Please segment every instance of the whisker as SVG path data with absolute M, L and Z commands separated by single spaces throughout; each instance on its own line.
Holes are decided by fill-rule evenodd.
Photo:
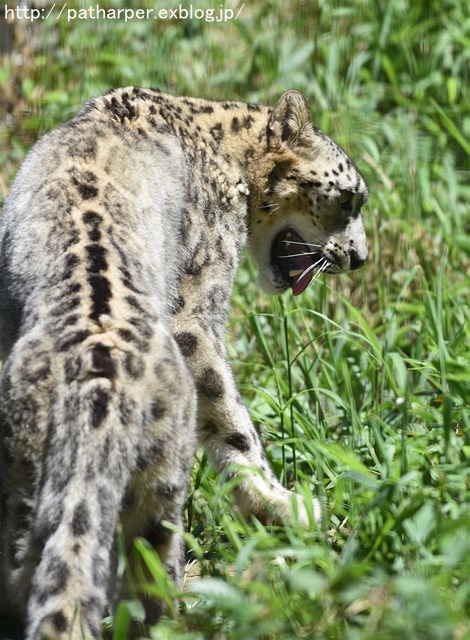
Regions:
M 278 204 L 272 203 L 274 204 L 264 205 L 263 208 L 264 210 L 269 209 L 268 213 L 269 213 L 270 216 L 271 214 L 276 212 L 280 207 L 280 205 Z
M 325 263 L 321 270 L 322 272 L 327 270 L 331 265 L 332 264 L 329 260 L 325 259 Z
M 283 240 L 284 243 L 289 244 L 294 244 L 320 248 L 323 246 L 319 244 L 308 243 L 306 242 L 293 241 L 287 240 Z
M 318 279 L 321 274 L 328 268 L 330 264 L 328 260 L 325 259 L 325 261 L 317 270 L 317 271 L 313 277 L 311 283 L 309 284 L 311 284 L 317 279 Z
M 322 256 L 321 256 L 319 260 L 317 262 L 313 263 L 303 271 L 298 280 L 299 281 L 303 278 L 320 263 L 326 259 Z
M 314 279 L 318 278 L 320 274 L 324 272 L 331 266 L 331 262 L 325 258 L 324 257 L 324 261 L 322 265 L 317 269 L 317 273 L 315 274 Z
M 279 256 L 279 258 L 285 258 L 298 257 L 314 255 L 318 255 L 318 253 L 317 251 L 313 251 L 311 252 L 304 252 L 296 254 L 291 254 L 283 256 Z
M 272 208 L 274 207 L 278 207 L 281 206 L 277 203 L 266 203 L 261 206 L 262 209 Z

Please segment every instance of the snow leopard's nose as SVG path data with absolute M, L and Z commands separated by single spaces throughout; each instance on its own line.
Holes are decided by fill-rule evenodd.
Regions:
M 354 249 L 353 248 L 350 252 L 350 269 L 352 270 L 356 270 L 362 267 L 365 263 L 367 259 L 367 255 L 361 255 Z

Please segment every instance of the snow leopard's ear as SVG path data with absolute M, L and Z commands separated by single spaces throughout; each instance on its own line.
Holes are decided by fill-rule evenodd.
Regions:
M 312 117 L 309 103 L 306 97 L 301 93 L 294 90 L 290 90 L 283 94 L 278 103 L 271 114 L 268 126 L 268 142 L 270 147 L 274 146 L 285 145 L 291 148 L 302 146 L 308 146 L 312 143 L 313 132 Z

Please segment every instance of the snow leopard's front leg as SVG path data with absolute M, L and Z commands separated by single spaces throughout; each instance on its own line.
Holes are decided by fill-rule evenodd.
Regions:
M 198 410 L 199 438 L 214 465 L 220 472 L 231 467 L 246 467 L 247 471 L 237 488 L 237 500 L 240 508 L 245 515 L 253 514 L 263 521 L 281 523 L 292 519 L 293 502 L 297 501 L 297 511 L 300 522 L 305 526 L 309 526 L 309 519 L 304 505 L 300 497 L 284 488 L 277 479 L 267 463 L 260 439 L 240 396 L 226 357 L 223 341 L 217 339 L 207 326 L 203 329 L 193 318 L 192 322 L 182 323 L 180 317 L 174 336 L 194 376 L 198 393 Z M 319 503 L 315 501 L 315 519 L 320 519 Z

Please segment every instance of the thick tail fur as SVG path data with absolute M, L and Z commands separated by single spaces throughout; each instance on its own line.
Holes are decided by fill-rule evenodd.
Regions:
M 78 376 L 68 384 L 59 385 L 53 400 L 37 503 L 38 508 L 34 524 L 34 543 L 39 552 L 40 561 L 34 574 L 28 605 L 28 639 L 100 637 L 101 619 L 106 602 L 111 553 L 117 519 L 136 458 L 134 437 L 139 431 L 140 412 L 128 398 L 125 425 L 122 407 L 125 398 L 115 378 L 115 366 L 106 348 L 97 346 L 87 355 L 86 372 L 82 365 Z
M 172 577 L 178 581 L 182 556 L 180 539 L 160 524 L 164 519 L 181 528 L 182 507 L 195 445 L 195 419 L 196 409 L 194 384 L 175 342 L 163 326 L 155 324 L 154 337 L 147 346 L 145 360 L 129 344 L 116 346 L 113 335 L 101 333 L 81 344 L 71 345 L 65 357 L 55 358 L 54 348 L 43 335 L 40 340 L 27 336 L 19 341 L 9 356 L 2 373 L 0 412 L 5 460 L 1 478 L 6 507 L 1 574 L 8 601 L 6 611 L 22 615 L 26 608 L 26 640 L 63 640 L 101 637 L 101 621 L 108 597 L 116 525 L 120 519 L 127 544 L 141 534 L 153 543 Z M 149 606 L 149 619 L 156 617 Z

